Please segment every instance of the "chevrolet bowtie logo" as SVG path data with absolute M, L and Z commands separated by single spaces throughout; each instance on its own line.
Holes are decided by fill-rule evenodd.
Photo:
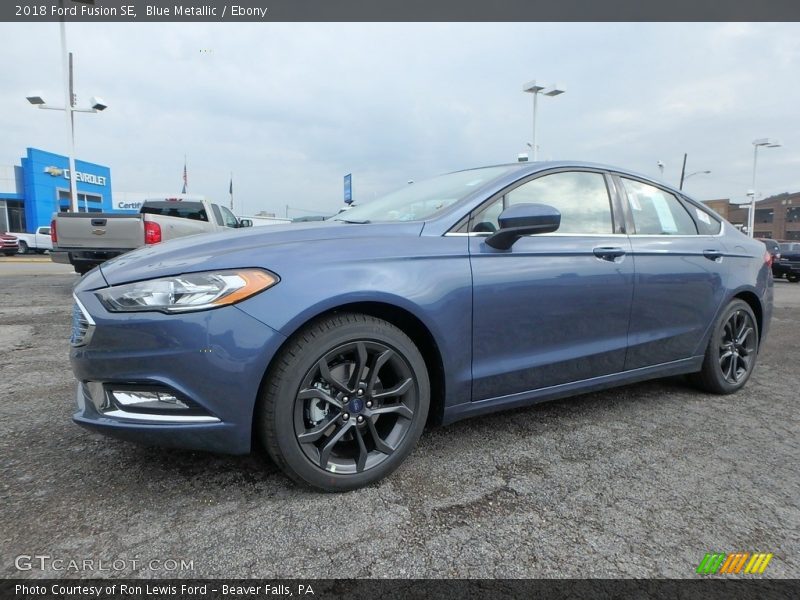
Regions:
M 105 229 L 101 229 L 97 228 L 99 229 L 93 229 L 92 232 L 95 235 L 105 235 L 106 231 Z
M 63 175 L 64 171 L 63 169 L 53 166 L 49 166 L 44 169 L 44 172 L 49 174 L 52 176 L 59 176 Z

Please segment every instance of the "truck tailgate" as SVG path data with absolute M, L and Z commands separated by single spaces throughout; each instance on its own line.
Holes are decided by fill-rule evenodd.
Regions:
M 57 244 L 59 248 L 97 248 L 110 249 L 115 248 L 126 249 L 137 248 L 144 244 L 144 228 L 141 215 L 125 215 L 105 213 L 61 213 L 56 216 L 56 230 L 58 234 L 58 240 Z
M 124 215 L 107 213 L 65 213 L 56 215 L 57 229 L 57 248 L 91 248 L 114 249 L 131 249 L 136 248 L 144 244 L 144 226 L 141 214 Z

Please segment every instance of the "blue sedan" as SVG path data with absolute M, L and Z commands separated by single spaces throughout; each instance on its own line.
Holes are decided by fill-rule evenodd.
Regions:
M 656 180 L 602 165 L 562 162 L 506 165 L 460 171 L 413 184 L 326 221 L 186 238 L 131 252 L 94 269 L 75 286 L 71 362 L 78 381 L 76 423 L 94 430 L 139 443 L 245 454 L 258 442 L 290 478 L 321 490 L 341 491 L 369 484 L 389 474 L 409 456 L 427 421 L 446 424 L 466 417 L 658 377 L 685 374 L 701 389 L 718 394 L 736 393 L 751 377 L 772 313 L 771 257 L 762 243 L 748 238 L 705 206 Z

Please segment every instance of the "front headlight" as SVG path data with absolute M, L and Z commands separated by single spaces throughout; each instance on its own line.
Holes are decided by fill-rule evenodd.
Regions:
M 107 311 L 116 312 L 160 311 L 169 313 L 205 310 L 235 303 L 252 296 L 276 284 L 279 280 L 278 275 L 259 269 L 238 269 L 186 274 L 142 281 L 107 288 L 94 292 Z

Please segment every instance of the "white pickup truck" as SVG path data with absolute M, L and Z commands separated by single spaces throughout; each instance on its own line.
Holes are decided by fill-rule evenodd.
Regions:
M 17 237 L 19 247 L 18 254 L 39 253 L 43 253 L 46 251 L 52 250 L 53 246 L 50 234 L 50 227 L 45 226 L 38 227 L 35 233 L 31 233 L 13 232 L 13 235 Z
M 245 219 L 238 220 L 226 207 L 206 201 L 188 201 L 177 199 L 145 200 L 138 214 L 95 213 L 57 213 L 51 223 L 52 237 L 54 244 L 51 255 L 53 262 L 72 264 L 76 272 L 83 274 L 104 261 L 144 245 L 154 244 L 179 237 L 252 226 L 252 221 Z

